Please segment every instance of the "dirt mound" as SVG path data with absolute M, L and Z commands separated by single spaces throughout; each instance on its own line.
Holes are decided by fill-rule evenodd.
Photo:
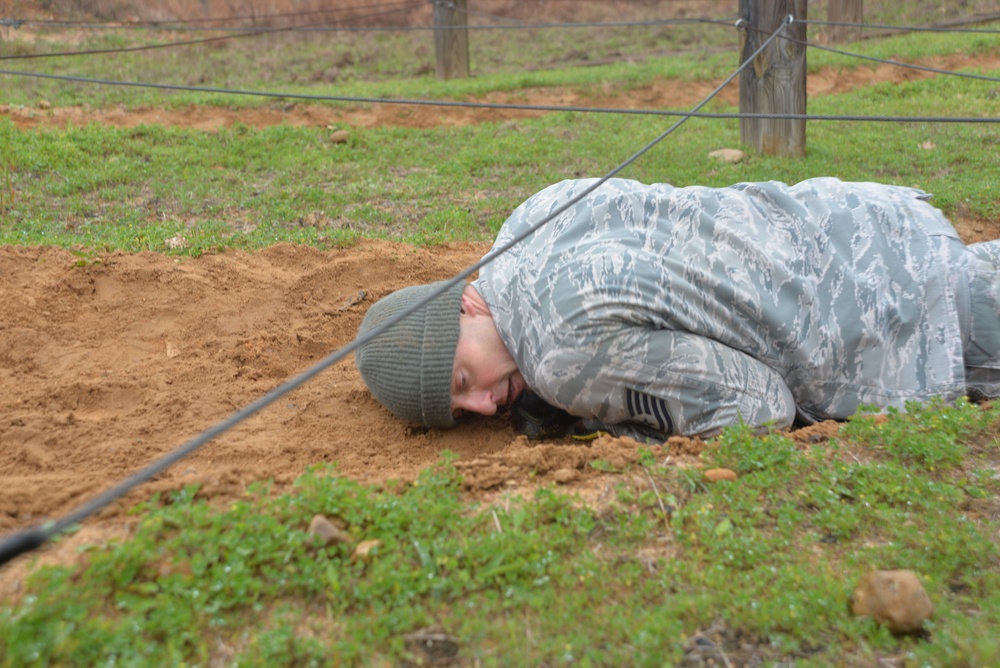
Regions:
M 353 248 L 323 252 L 310 247 L 278 245 L 257 253 L 234 252 L 183 259 L 152 253 L 108 255 L 90 263 L 67 251 L 48 248 L 0 247 L 0 384 L 6 391 L 0 394 L 0 532 L 58 517 L 190 439 L 353 339 L 366 309 L 372 302 L 403 286 L 450 276 L 482 257 L 486 244 L 455 244 L 423 249 L 389 242 L 367 242 Z M 579 490 L 587 490 L 588 462 L 597 458 L 622 466 L 638 456 L 636 443 L 613 438 L 585 444 L 535 445 L 516 434 L 505 417 L 473 419 L 448 432 L 413 429 L 393 417 L 370 397 L 352 361 L 346 359 L 207 445 L 105 511 L 79 535 L 57 545 L 49 558 L 72 557 L 71 547 L 81 542 L 103 540 L 124 530 L 127 509 L 155 493 L 198 482 L 203 497 L 222 501 L 241 497 L 252 482 L 273 479 L 281 492 L 311 464 L 334 462 L 341 473 L 364 482 L 409 481 L 447 449 L 459 455 L 467 494 L 484 496 L 550 483 L 555 470 L 573 469 Z M 12 592 L 26 567 L 24 558 L 0 571 L 0 594 Z M 700 451 L 700 440 L 673 445 L 678 458 Z
M 0 378 L 7 391 L 0 395 L 0 446 L 6 455 L 0 463 L 0 529 L 9 530 L 61 514 L 191 438 L 353 339 L 367 306 L 397 288 L 453 275 L 485 253 L 486 245 L 463 244 L 421 249 L 387 242 L 369 242 L 351 249 L 323 252 L 307 247 L 279 245 L 257 253 L 234 252 L 191 259 L 152 254 L 114 254 L 80 267 L 80 258 L 64 250 L 0 247 L 3 277 L 0 304 Z M 369 396 L 351 360 L 338 364 L 181 462 L 103 515 L 107 519 L 154 492 L 199 482 L 204 496 L 237 497 L 251 482 L 273 478 L 280 489 L 316 462 L 335 462 L 343 474 L 365 481 L 410 480 L 448 448 L 466 460 L 468 490 L 489 490 L 513 480 L 562 468 L 582 469 L 590 458 L 622 458 L 607 445 L 536 448 L 517 435 L 504 417 L 474 419 L 449 432 L 414 430 L 395 419 Z

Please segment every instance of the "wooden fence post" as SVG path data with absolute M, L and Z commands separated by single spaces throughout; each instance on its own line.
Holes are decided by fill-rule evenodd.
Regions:
M 436 57 L 436 75 L 438 79 L 467 78 L 469 74 L 469 60 L 467 20 L 467 0 L 431 0 L 433 4 L 433 15 Z
M 740 0 L 740 15 L 745 24 L 740 36 L 740 60 L 741 64 L 760 47 L 790 14 L 795 21 L 783 31 L 782 35 L 801 40 L 801 43 L 778 37 L 740 75 L 740 113 L 769 113 L 806 114 L 806 55 L 805 51 L 807 0 Z M 741 141 L 767 154 L 789 157 L 803 157 L 806 151 L 805 119 L 782 119 L 740 118 Z
M 832 22 L 863 23 L 863 0 L 828 0 L 827 20 Z M 837 26 L 829 26 L 828 37 L 828 43 L 840 43 L 860 40 L 861 32 L 861 27 Z

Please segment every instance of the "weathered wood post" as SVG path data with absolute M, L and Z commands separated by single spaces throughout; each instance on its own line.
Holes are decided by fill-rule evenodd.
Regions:
M 831 22 L 852 23 L 863 23 L 863 0 L 828 0 L 827 20 Z M 835 43 L 851 42 L 859 40 L 861 35 L 861 28 L 850 26 L 829 26 L 828 35 L 828 43 Z
M 755 113 L 806 114 L 806 55 L 805 51 L 807 0 L 740 0 L 740 15 L 745 24 L 740 36 L 740 64 L 744 62 L 777 30 L 788 15 L 793 16 L 794 22 L 753 61 L 752 66 L 743 69 L 740 76 L 740 113 Z M 806 152 L 805 119 L 782 119 L 740 118 L 741 141 L 767 154 L 791 157 L 803 157 Z M 781 38 L 783 36 L 799 39 L 802 43 Z
M 433 16 L 436 57 L 436 75 L 438 79 L 467 78 L 469 74 L 469 60 L 467 20 L 467 0 L 431 0 L 433 4 Z

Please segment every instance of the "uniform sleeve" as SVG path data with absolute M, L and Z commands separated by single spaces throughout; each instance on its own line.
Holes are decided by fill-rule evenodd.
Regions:
M 664 434 L 715 436 L 724 428 L 741 422 L 756 427 L 784 428 L 791 425 L 796 415 L 795 403 L 789 388 L 777 372 L 753 358 L 714 340 L 682 332 L 621 325 L 617 327 L 604 327 L 599 336 L 589 337 L 588 344 L 556 347 L 545 356 L 534 379 L 534 389 L 550 403 L 580 417 L 596 420 L 607 425 L 631 423 L 644 425 Z

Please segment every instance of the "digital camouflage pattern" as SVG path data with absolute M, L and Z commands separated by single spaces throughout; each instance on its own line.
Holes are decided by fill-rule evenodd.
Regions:
M 926 193 L 912 188 L 816 178 L 791 186 L 776 182 L 742 183 L 725 188 L 683 187 L 612 178 L 482 270 L 474 285 L 489 305 L 501 336 L 530 387 L 552 405 L 606 425 L 632 424 L 642 433 L 712 435 L 735 422 L 786 427 L 794 421 L 849 417 L 862 404 L 888 407 L 938 396 L 951 400 L 966 393 L 970 377 L 976 376 L 984 393 L 996 394 L 1000 362 L 1000 304 L 994 260 L 1000 256 L 996 243 L 966 247 Z M 597 181 L 571 180 L 551 186 L 527 200 L 506 221 L 493 247 L 502 246 Z M 964 349 L 975 339 L 977 355 L 967 375 Z

